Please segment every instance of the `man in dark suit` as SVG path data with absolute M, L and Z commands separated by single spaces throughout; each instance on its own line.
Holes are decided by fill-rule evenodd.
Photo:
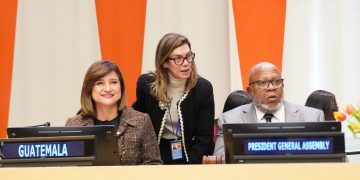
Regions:
M 272 122 L 288 122 L 311 121 L 324 121 L 324 115 L 322 111 L 316 109 L 290 103 L 283 100 L 283 88 L 284 86 L 280 71 L 273 64 L 266 62 L 261 62 L 251 68 L 249 76 L 249 86 L 246 88 L 253 101 L 252 103 L 238 107 L 225 113 L 221 114 L 218 120 L 218 129 L 215 148 L 214 151 L 214 155 L 221 156 L 224 163 L 225 159 L 224 144 L 222 130 L 222 125 L 225 123 L 241 123 Z

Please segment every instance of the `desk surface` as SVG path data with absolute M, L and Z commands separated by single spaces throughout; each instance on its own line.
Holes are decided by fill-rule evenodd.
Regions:
M 15 168 L 0 168 L 0 176 L 2 180 L 15 179 L 35 179 L 39 180 L 44 179 L 60 180 L 73 179 L 85 179 L 89 180 L 94 179 L 126 179 L 130 180 L 139 179 L 164 179 L 168 180 L 187 179 L 194 179 L 194 177 L 204 179 L 245 179 L 308 179 L 306 180 L 315 179 L 353 179 L 359 174 L 360 164 L 354 163 L 311 163 L 307 164 L 252 164 L 230 165 L 170 165 L 148 166 L 106 166 L 80 167 L 37 167 Z

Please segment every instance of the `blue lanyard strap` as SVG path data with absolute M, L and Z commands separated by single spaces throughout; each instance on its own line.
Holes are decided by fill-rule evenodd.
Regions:
M 172 128 L 172 132 L 176 137 L 180 128 L 180 118 L 178 118 L 177 127 L 176 126 L 176 131 L 174 131 L 173 123 L 170 111 L 171 105 L 168 105 L 168 112 Z M 165 93 L 165 94 L 167 98 L 167 90 Z
M 170 111 L 171 106 L 169 105 L 168 107 L 169 111 L 168 112 L 171 123 L 172 128 L 172 132 L 176 137 L 180 128 L 180 118 L 178 118 L 176 129 L 176 131 L 174 131 L 173 123 L 171 122 L 173 122 L 172 119 Z

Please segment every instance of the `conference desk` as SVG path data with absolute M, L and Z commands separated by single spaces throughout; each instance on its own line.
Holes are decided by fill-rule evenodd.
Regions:
M 14 168 L 0 168 L 0 180 L 17 179 L 34 179 L 38 180 L 45 179 L 57 180 L 76 179 L 85 179 L 89 180 L 96 179 L 126 179 L 130 180 L 141 179 L 162 179 L 166 180 L 195 179 L 200 179 L 204 180 L 213 179 L 219 180 L 224 179 L 228 180 L 235 179 L 304 179 L 308 180 L 313 179 L 358 179 L 360 171 L 360 163 L 296 163 L 292 164 L 234 164 L 212 165 L 170 165 L 148 166 L 100 166 L 66 167 L 36 167 Z

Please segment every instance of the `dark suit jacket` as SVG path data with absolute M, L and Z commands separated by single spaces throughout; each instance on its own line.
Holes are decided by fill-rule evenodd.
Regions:
M 212 155 L 214 145 L 213 138 L 214 110 L 214 99 L 212 86 L 210 82 L 200 76 L 194 88 L 191 89 L 188 95 L 181 104 L 181 109 L 184 125 L 185 146 L 189 159 L 189 163 L 201 163 L 204 155 Z M 133 108 L 142 112 L 149 114 L 157 136 L 160 130 L 161 124 L 165 111 L 160 109 L 158 100 L 150 94 L 150 89 L 149 84 L 155 80 L 148 74 L 142 74 L 137 81 L 137 88 L 136 92 L 137 98 L 136 102 L 133 104 Z
M 255 109 L 255 105 L 252 101 L 252 103 L 238 107 L 234 109 L 221 114 L 218 120 L 218 129 L 215 148 L 214 151 L 214 155 L 221 156 L 224 161 L 225 159 L 225 154 L 222 127 L 224 123 L 254 123 L 258 122 Z M 324 121 L 324 113 L 320 110 L 313 108 L 292 104 L 285 101 L 284 100 L 285 118 L 285 122 L 294 122 L 317 121 Z
M 120 164 L 125 165 L 154 164 L 163 164 L 160 155 L 160 151 L 157 143 L 156 138 L 150 119 L 148 115 L 134 110 L 131 108 L 125 108 L 122 113 L 120 118 L 120 122 L 119 126 L 117 130 L 117 134 L 119 134 L 118 145 L 119 150 Z M 65 126 L 90 126 L 94 125 L 94 119 L 91 117 L 83 118 L 85 117 L 80 114 L 75 116 L 68 119 Z

